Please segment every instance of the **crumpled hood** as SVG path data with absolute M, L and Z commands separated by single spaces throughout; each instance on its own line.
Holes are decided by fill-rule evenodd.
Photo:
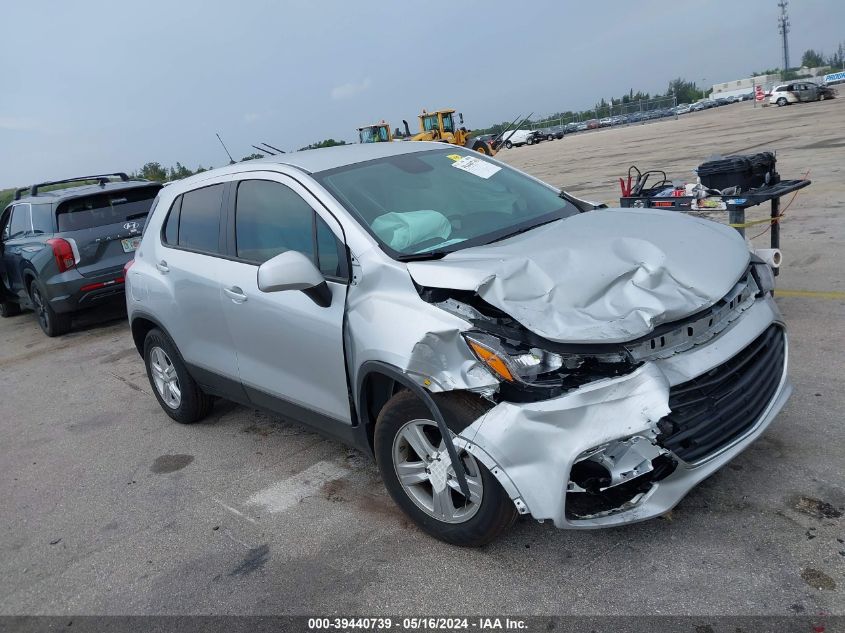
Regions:
M 749 265 L 750 254 L 738 232 L 727 226 L 678 213 L 649 209 L 605 209 L 584 213 L 545 225 L 503 241 L 452 253 L 440 260 L 412 262 L 407 265 L 412 277 L 421 286 L 475 291 L 483 300 L 508 314 L 534 333 L 557 342 L 623 342 L 644 336 L 660 324 L 684 318 L 714 304 L 731 289 Z

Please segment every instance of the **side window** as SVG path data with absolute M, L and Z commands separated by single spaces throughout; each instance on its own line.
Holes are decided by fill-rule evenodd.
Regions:
M 178 244 L 183 247 L 201 251 L 215 253 L 219 251 L 220 216 L 224 184 L 218 184 L 191 191 L 183 194 L 179 216 L 178 239 Z
M 312 208 L 293 190 L 279 183 L 261 180 L 247 180 L 240 183 L 237 190 L 235 225 L 237 257 L 251 261 L 261 263 L 287 250 L 296 250 L 314 259 L 313 220 L 315 214 Z
M 324 220 L 318 214 L 316 217 L 316 223 L 319 269 L 324 275 L 334 277 L 341 277 L 343 269 L 342 264 L 344 260 L 345 255 L 342 244 L 335 236 Z
M 13 208 L 10 229 L 10 234 L 8 239 L 13 239 L 21 237 L 31 230 L 29 204 L 18 204 Z
M 53 211 L 52 205 L 48 204 L 35 204 L 31 206 L 31 213 L 32 229 L 35 234 L 52 234 L 54 231 L 52 210 Z
M 166 219 L 162 234 L 163 242 L 169 245 L 178 245 L 179 214 L 182 198 L 182 196 L 178 196 L 173 203 Z

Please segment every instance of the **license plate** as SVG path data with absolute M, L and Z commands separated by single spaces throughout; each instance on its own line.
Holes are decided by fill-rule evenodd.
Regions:
M 124 252 L 128 253 L 133 252 L 137 249 L 140 244 L 141 240 L 140 236 L 136 237 L 123 239 L 121 241 Z

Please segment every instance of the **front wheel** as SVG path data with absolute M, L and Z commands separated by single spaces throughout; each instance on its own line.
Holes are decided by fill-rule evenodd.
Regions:
M 782 97 L 778 99 L 776 103 L 777 103 L 778 107 L 782 107 L 787 105 L 788 102 L 787 102 L 786 98 Z
M 513 524 L 517 515 L 514 505 L 499 483 L 486 467 L 465 451 L 459 450 L 459 458 L 464 469 L 470 494 L 469 499 L 463 494 L 437 424 L 425 404 L 408 390 L 394 395 L 379 414 L 374 437 L 375 453 L 382 478 L 391 497 L 414 522 L 431 536 L 455 545 L 476 547 L 488 544 Z M 448 427 L 454 432 L 460 432 L 486 411 L 477 398 L 464 394 L 442 394 L 437 401 Z
M 506 141 L 505 144 L 506 149 L 510 149 L 514 146 L 513 145 L 511 141 Z

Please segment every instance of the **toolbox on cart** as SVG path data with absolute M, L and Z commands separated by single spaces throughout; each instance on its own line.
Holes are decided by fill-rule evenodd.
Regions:
M 762 152 L 751 155 L 739 155 L 710 160 L 703 163 L 696 170 L 702 185 L 711 189 L 723 190 L 733 187 L 738 187 L 740 192 L 744 192 L 777 182 L 776 161 L 773 152 Z

